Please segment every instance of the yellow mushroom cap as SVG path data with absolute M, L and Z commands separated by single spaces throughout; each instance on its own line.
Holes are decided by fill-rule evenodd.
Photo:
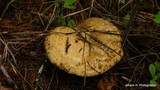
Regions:
M 73 29 L 68 27 L 62 26 L 58 27 L 53 30 L 52 30 L 50 35 L 46 37 L 45 42 L 45 47 L 47 54 L 48 57 L 51 63 L 55 64 L 57 66 L 61 69 L 71 74 L 74 74 L 80 76 L 87 76 L 85 77 L 95 76 L 101 74 L 105 72 L 115 65 L 116 63 L 120 61 L 123 54 L 122 46 L 121 45 L 122 39 L 120 35 L 121 33 L 119 29 L 111 23 L 109 21 L 99 18 L 88 18 L 80 23 L 78 26 Z

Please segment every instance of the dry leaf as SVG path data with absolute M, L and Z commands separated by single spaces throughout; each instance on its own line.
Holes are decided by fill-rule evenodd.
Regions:
M 109 80 L 105 77 L 104 77 L 99 81 L 98 86 L 98 88 L 101 90 L 111 90 L 114 85 L 115 87 L 115 80 L 114 82 L 113 78 L 109 78 L 111 79 Z
M 0 86 L 0 90 L 14 90 L 12 88 L 8 88 L 1 85 Z

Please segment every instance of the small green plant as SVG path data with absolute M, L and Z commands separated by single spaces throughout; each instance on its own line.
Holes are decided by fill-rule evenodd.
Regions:
M 60 0 L 60 1 L 57 5 L 57 7 L 59 7 L 63 10 L 64 9 L 74 9 L 77 7 L 73 6 L 74 3 L 78 1 L 79 0 Z M 66 18 L 64 18 L 64 16 L 62 12 L 60 12 L 62 11 L 58 12 L 58 19 L 61 25 L 66 26 L 67 26 L 71 27 L 75 25 L 75 21 L 71 19 L 70 20 L 66 20 Z M 62 5 L 63 6 L 60 5 L 61 3 Z M 61 6 L 62 7 L 60 7 L 60 6 Z
M 124 4 L 127 2 L 124 0 L 119 0 L 119 3 Z
M 158 85 L 159 87 L 160 83 L 156 81 L 160 80 L 160 62 L 156 61 L 155 63 L 149 65 L 149 71 L 152 77 L 151 81 L 150 79 L 150 84 L 155 84 L 157 87 Z
M 75 21 L 71 19 L 70 19 L 67 24 L 67 26 L 71 27 L 75 25 Z
M 157 61 L 154 63 L 149 65 L 149 71 L 152 77 L 151 81 L 150 79 L 150 84 L 155 84 L 156 86 L 160 86 L 160 62 L 158 61 Z M 158 11 L 158 13 L 154 15 L 154 17 L 153 21 L 155 21 L 155 22 L 160 24 L 160 11 Z
M 78 1 L 76 0 L 61 0 L 64 2 L 63 7 L 66 8 L 71 9 L 75 9 L 76 7 L 71 4 L 73 4 Z
M 160 11 L 158 11 L 158 13 L 154 15 L 154 17 L 153 21 L 155 21 L 155 22 L 160 24 Z
M 61 25 L 63 26 L 67 26 L 71 27 L 75 25 L 75 21 L 71 19 L 68 21 L 63 17 L 63 14 L 60 14 L 58 17 L 59 20 Z
M 123 17 L 123 21 L 126 25 L 128 23 L 130 19 L 130 15 L 128 14 Z

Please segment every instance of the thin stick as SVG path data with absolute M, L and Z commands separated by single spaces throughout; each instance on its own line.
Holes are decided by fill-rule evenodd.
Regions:
M 50 80 L 47 90 L 50 90 L 50 87 L 53 80 L 53 78 L 55 74 L 55 67 L 54 69 Z
M 69 14 L 64 16 L 63 18 L 64 18 L 75 15 L 76 14 L 80 13 L 89 9 L 91 8 L 89 7 L 84 9 L 83 9 L 79 11 L 72 13 Z
M 14 55 L 11 51 L 8 46 L 8 44 L 6 44 L 0 37 L 0 41 L 8 48 L 6 48 L 7 50 L 11 55 L 13 59 L 15 64 L 17 64 L 17 62 Z
M 137 13 L 137 12 L 139 9 L 142 2 L 142 0 L 136 0 L 136 3 L 134 7 L 133 5 L 133 10 L 131 12 L 131 17 L 127 25 L 126 29 L 127 31 L 124 38 L 124 42 L 123 42 L 122 46 L 123 48 L 125 44 L 128 36 L 131 30 L 131 25 L 133 21 L 134 17 Z
M 54 19 L 55 17 L 56 5 L 55 5 L 51 16 L 49 21 L 44 31 L 47 31 L 48 28 Z
M 144 56 L 136 66 L 132 75 L 129 82 L 128 83 L 128 84 L 131 83 L 132 80 L 134 75 L 135 75 L 135 73 L 138 67 L 141 63 L 146 57 L 146 55 L 144 55 Z
M 94 1 L 96 0 L 92 0 L 91 3 L 89 14 L 89 18 L 90 17 L 93 9 Z
M 157 1 L 158 0 L 154 0 L 155 2 L 156 7 L 160 10 L 160 7 Z
M 134 0 L 131 0 L 129 1 L 123 6 L 119 9 L 118 10 L 117 12 L 112 15 L 114 15 L 118 13 L 123 9 Z
M 14 89 L 18 89 L 18 87 L 11 78 L 7 72 L 3 65 L 0 65 L 0 69 L 5 77 L 6 77 L 8 82 L 14 84 Z
M 86 56 L 84 56 L 85 54 L 85 46 L 86 42 L 83 42 L 83 47 L 82 60 L 84 64 L 84 82 L 83 87 L 85 87 L 86 83 L 86 73 L 87 75 L 86 70 L 86 61 L 84 57 Z M 84 33 L 85 34 L 84 38 L 86 39 L 86 34 Z

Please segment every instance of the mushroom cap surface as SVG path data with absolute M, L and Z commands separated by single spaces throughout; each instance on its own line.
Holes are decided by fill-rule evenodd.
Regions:
M 121 35 L 120 37 L 121 32 L 118 28 L 108 21 L 100 18 L 98 18 L 92 17 L 94 18 L 89 18 L 83 21 L 77 26 L 73 29 L 68 27 L 62 26 L 58 27 L 51 31 L 50 35 L 47 36 L 45 40 L 45 47 L 47 55 L 51 63 L 55 64 L 57 66 L 61 69 L 71 74 L 74 74 L 80 76 L 87 76 L 85 77 L 95 76 L 101 74 L 105 72 L 115 65 L 116 63 L 120 61 L 123 55 L 123 52 L 121 44 L 122 40 Z

